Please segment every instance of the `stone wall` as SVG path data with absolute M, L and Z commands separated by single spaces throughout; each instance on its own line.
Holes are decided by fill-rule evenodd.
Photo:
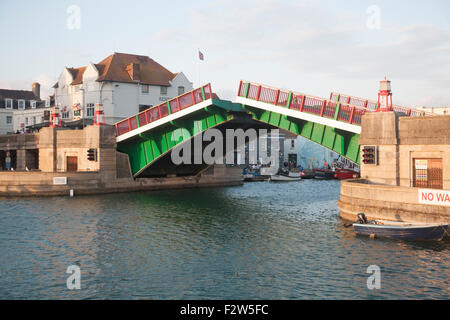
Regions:
M 366 165 L 361 162 L 361 177 L 375 183 L 410 187 L 413 186 L 413 158 L 443 158 L 443 189 L 450 189 L 450 116 L 418 117 L 411 117 L 399 116 L 393 112 L 388 113 L 368 113 L 362 117 L 362 130 L 359 142 L 362 148 L 368 145 L 378 145 L 378 165 Z
M 434 223 L 450 223 L 450 207 L 420 204 L 418 200 L 418 188 L 391 186 L 374 184 L 364 180 L 355 180 L 351 181 L 343 181 L 341 184 L 341 195 L 337 205 L 340 210 L 340 215 L 343 219 L 356 222 L 357 214 L 361 212 L 365 214 L 369 219 L 376 219 L 396 221 Z
M 416 117 L 399 116 L 393 112 L 385 113 L 368 113 L 362 117 L 362 130 L 359 142 L 362 148 L 369 145 L 378 146 L 378 165 L 372 165 L 361 163 L 361 180 L 342 182 L 340 199 L 338 203 L 342 218 L 355 222 L 357 213 L 363 212 L 371 219 L 381 219 L 414 222 L 439 222 L 450 223 L 450 207 L 435 205 L 420 204 L 418 200 L 419 188 L 414 188 L 414 159 L 419 158 L 429 159 L 438 158 L 442 159 L 443 170 L 442 171 L 443 189 L 450 190 L 450 116 Z

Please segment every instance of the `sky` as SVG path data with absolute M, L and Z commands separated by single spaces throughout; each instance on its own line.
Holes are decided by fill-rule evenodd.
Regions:
M 173 72 L 183 71 L 194 84 L 211 82 L 213 90 L 222 98 L 234 100 L 240 79 L 247 80 L 317 96 L 326 97 L 333 91 L 376 100 L 380 80 L 387 76 L 392 82 L 394 104 L 412 107 L 423 106 L 450 106 L 450 0 L 413 1 L 355 0 L 336 1 L 316 0 L 214 0 L 126 1 L 42 0 L 38 1 L 0 0 L 0 88 L 30 90 L 32 81 L 41 83 L 42 96 L 53 93 L 51 88 L 64 68 L 85 66 L 90 62 L 97 63 L 114 52 L 120 52 L 147 55 Z M 204 54 L 204 62 L 198 59 L 198 49 Z

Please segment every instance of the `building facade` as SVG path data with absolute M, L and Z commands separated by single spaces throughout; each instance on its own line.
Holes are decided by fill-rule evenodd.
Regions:
M 417 109 L 422 111 L 429 112 L 440 115 L 450 115 L 450 107 L 418 107 Z
M 96 104 L 101 104 L 104 109 L 106 123 L 111 124 L 193 89 L 193 85 L 182 72 L 176 73 L 171 72 L 147 56 L 119 53 L 115 53 L 96 64 L 92 63 L 80 68 L 64 68 L 55 86 L 55 103 L 60 109 L 62 121 L 70 121 L 73 117 L 73 110 L 80 109 L 83 118 L 93 118 Z
M 42 100 L 40 97 L 40 87 L 39 83 L 32 83 L 32 91 L 20 90 L 16 90 L 0 89 L 0 134 L 26 133 L 27 129 L 27 126 L 35 125 L 44 121 L 48 116 L 50 109 L 51 99 Z

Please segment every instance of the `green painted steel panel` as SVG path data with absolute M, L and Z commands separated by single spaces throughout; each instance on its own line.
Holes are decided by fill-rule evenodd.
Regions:
M 324 134 L 324 130 L 325 126 L 321 124 L 314 123 L 311 139 L 311 140 L 320 144 L 322 143 L 323 136 Z
M 271 112 L 270 117 L 269 123 L 274 126 L 279 126 L 281 115 L 277 113 L 273 112 Z
M 265 111 L 261 113 L 259 117 L 259 120 L 263 122 L 269 123 L 269 121 L 271 113 L 270 111 Z
M 334 131 L 334 128 L 327 126 L 326 125 L 322 145 L 330 149 L 333 149 L 334 145 L 335 137 L 336 135 Z
M 166 137 L 166 133 L 165 132 L 161 134 L 158 140 L 159 140 L 159 144 L 161 148 L 161 152 L 164 153 L 166 153 L 169 149 Z
M 208 127 L 212 127 L 216 125 L 217 123 L 214 115 L 215 114 L 211 115 L 206 118 L 207 120 Z
M 335 138 L 335 143 L 333 148 L 334 149 L 332 150 L 341 155 L 345 155 L 345 139 L 341 134 L 337 134 L 337 132 Z
M 347 142 L 346 140 L 347 148 L 345 156 L 346 157 L 351 160 L 355 162 L 357 161 L 360 148 L 359 145 L 359 139 L 360 135 L 358 134 L 353 134 L 349 139 L 347 136 Z
M 151 139 L 150 142 L 152 147 L 154 158 L 155 159 L 161 155 L 161 151 L 156 142 L 154 139 Z M 140 167 L 142 168 L 145 166 Z
M 148 140 L 147 140 L 143 143 L 145 143 L 146 159 L 147 157 L 147 164 L 152 162 L 154 158 L 153 153 L 153 152 L 150 141 Z
M 286 130 L 289 130 L 291 122 L 287 119 L 287 116 L 283 116 L 285 115 L 281 116 L 280 120 L 279 127 Z
M 300 135 L 300 130 L 299 125 L 295 122 L 291 121 L 290 124 L 290 126 L 289 131 L 297 135 Z
M 177 129 L 172 129 L 174 130 L 169 130 L 166 135 L 166 137 L 169 149 L 173 148 L 176 144 L 175 138 L 173 137 L 175 136 L 174 131 Z
M 306 137 L 304 138 L 310 139 L 312 134 L 313 126 L 314 124 L 312 122 L 308 122 L 304 121 L 303 123 L 304 123 L 301 129 L 301 136 Z

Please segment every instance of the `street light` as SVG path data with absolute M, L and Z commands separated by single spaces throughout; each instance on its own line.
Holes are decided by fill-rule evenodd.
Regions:
M 84 121 L 86 113 L 85 115 L 85 90 L 84 88 L 80 88 L 80 91 L 82 91 L 82 104 L 83 108 L 82 123 L 82 127 L 84 128 L 85 121 Z

